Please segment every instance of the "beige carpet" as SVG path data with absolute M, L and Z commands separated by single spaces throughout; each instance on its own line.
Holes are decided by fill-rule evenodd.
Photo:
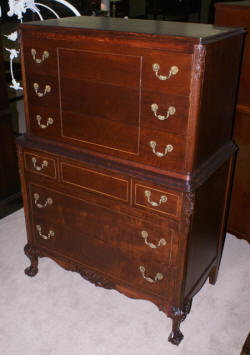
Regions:
M 28 278 L 23 271 L 29 263 L 23 252 L 26 239 L 23 209 L 0 221 L 0 355 L 169 355 L 173 354 L 190 355 L 239 355 L 243 344 L 250 329 L 250 247 L 247 242 L 237 239 L 231 235 L 227 236 L 219 277 L 215 287 L 207 283 L 194 299 L 191 312 L 181 327 L 185 337 L 179 347 L 169 344 L 167 340 L 171 327 L 171 321 L 151 303 L 143 300 L 132 300 L 117 292 L 95 287 L 75 273 L 65 271 L 49 259 L 45 258 L 40 260 L 40 271 L 35 278 Z

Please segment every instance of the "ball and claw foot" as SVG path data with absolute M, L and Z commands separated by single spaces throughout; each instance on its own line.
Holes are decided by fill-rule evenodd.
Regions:
M 173 331 L 171 332 L 168 338 L 168 341 L 175 345 L 179 345 L 182 340 L 184 337 L 181 331 L 179 330 L 178 330 L 174 332 Z
M 25 274 L 31 277 L 34 277 L 38 272 L 38 268 L 31 265 L 31 266 L 28 267 L 24 270 Z

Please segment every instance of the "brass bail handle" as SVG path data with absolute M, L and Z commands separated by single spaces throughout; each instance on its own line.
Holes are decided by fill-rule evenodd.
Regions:
M 147 200 L 147 201 L 151 206 L 156 207 L 160 206 L 162 203 L 166 203 L 167 201 L 167 196 L 163 195 L 161 196 L 159 201 L 158 203 L 154 201 L 151 201 L 151 191 L 147 190 L 145 190 L 145 196 Z
M 34 49 L 31 49 L 31 54 L 33 59 L 35 63 L 40 64 L 44 62 L 49 56 L 49 52 L 47 51 L 43 51 L 43 53 L 41 57 L 42 58 L 38 58 L 36 57 L 37 53 L 36 49 L 32 48 Z
M 154 279 L 145 275 L 145 267 L 141 265 L 139 267 L 139 271 L 140 271 L 143 278 L 148 282 L 153 283 L 157 283 L 155 282 L 163 280 L 163 274 L 161 273 L 156 273 L 155 277 L 154 278 Z
M 166 80 L 170 79 L 170 78 L 178 73 L 179 69 L 177 66 L 171 66 L 170 70 L 169 71 L 168 75 L 161 75 L 159 74 L 160 66 L 158 63 L 154 63 L 152 67 L 153 71 L 154 71 L 156 76 L 159 80 L 164 80 L 162 81 Z

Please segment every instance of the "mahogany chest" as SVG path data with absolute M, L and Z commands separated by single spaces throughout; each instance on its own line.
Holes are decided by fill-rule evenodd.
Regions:
M 247 29 L 248 33 L 245 38 L 244 49 L 241 68 L 239 90 L 236 108 L 233 136 L 239 148 L 235 170 L 233 187 L 229 213 L 228 226 L 228 231 L 240 238 L 247 240 L 250 244 L 250 225 L 249 221 L 250 215 L 250 132 L 250 38 L 249 34 L 250 26 L 250 1 L 238 1 L 240 2 L 216 3 L 215 23 L 218 25 L 233 26 L 242 26 Z
M 208 278 L 213 285 L 216 281 L 223 245 L 232 167 L 236 148 L 231 139 L 232 121 L 244 30 L 222 28 L 206 25 L 95 17 L 76 17 L 23 24 L 20 28 L 20 39 L 26 113 L 28 133 L 17 141 L 27 228 L 28 242 L 24 251 L 32 263 L 24 272 L 33 277 L 38 271 L 38 257 L 50 257 L 65 269 L 78 272 L 86 279 L 98 286 L 117 290 L 130 297 L 148 299 L 173 320 L 173 328 L 168 340 L 178 345 L 183 336 L 179 328 L 190 309 L 192 299 Z

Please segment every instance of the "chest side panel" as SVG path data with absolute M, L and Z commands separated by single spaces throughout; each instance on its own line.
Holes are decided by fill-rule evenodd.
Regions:
M 199 110 L 199 120 L 197 126 L 196 146 L 194 156 L 194 168 L 197 168 L 212 155 L 231 140 L 236 95 L 239 76 L 240 57 L 242 45 L 242 36 L 237 36 L 220 41 L 206 46 L 205 61 L 205 65 L 201 96 L 201 104 Z

